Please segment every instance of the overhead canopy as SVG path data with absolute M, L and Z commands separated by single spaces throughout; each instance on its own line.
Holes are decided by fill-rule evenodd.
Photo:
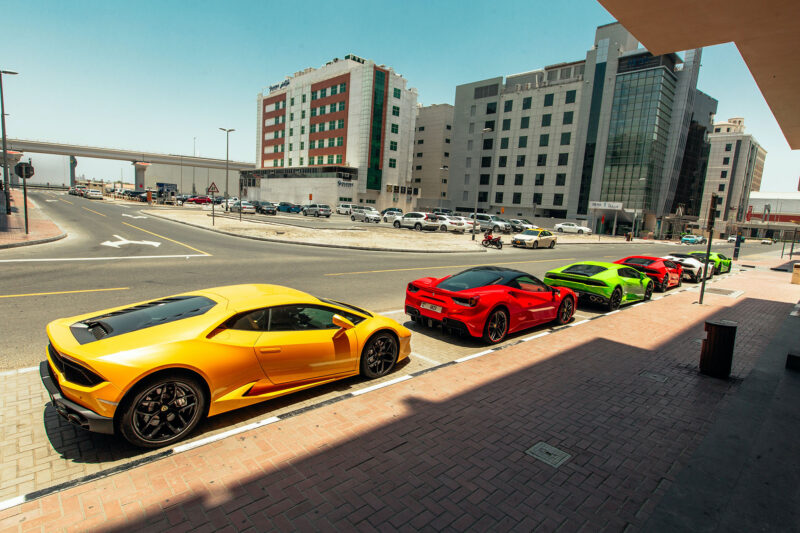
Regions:
M 664 0 L 660 2 L 632 2 L 628 0 L 598 0 L 606 9 L 651 52 L 656 55 L 730 42 L 735 43 L 779 124 L 791 148 L 800 150 L 800 108 L 797 97 L 800 86 L 800 64 L 795 55 L 800 48 L 800 31 L 797 26 L 800 19 L 800 0 L 765 0 L 758 2 L 739 0 Z

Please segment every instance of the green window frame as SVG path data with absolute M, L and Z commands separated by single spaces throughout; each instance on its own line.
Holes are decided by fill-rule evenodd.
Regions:
M 341 135 L 340 137 L 337 137 L 337 140 L 336 145 L 339 146 L 343 146 L 344 139 Z
M 344 93 L 346 90 L 346 83 L 341 83 L 339 86 L 339 93 Z
M 306 112 L 305 110 L 301 110 L 301 119 L 305 119 L 306 117 Z
M 389 168 L 396 168 L 396 159 L 390 158 L 389 161 Z
M 316 117 L 317 115 L 317 108 L 311 108 L 311 117 Z
M 397 151 L 398 143 L 395 141 L 390 141 L 390 150 L 393 151 Z
M 392 125 L 391 123 L 391 133 L 396 134 L 399 132 L 399 127 L 398 125 L 393 123 Z
M 338 128 L 340 129 L 344 128 L 344 119 L 339 119 L 337 125 Z
M 320 122 L 318 125 L 318 131 L 320 132 L 324 132 L 325 130 L 325 124 L 324 122 Z
M 316 143 L 316 141 L 314 140 L 310 140 L 309 143 L 309 149 L 315 149 Z
M 319 92 L 319 98 L 321 99 L 326 97 L 327 95 L 327 89 L 321 89 Z
M 328 139 L 327 147 L 334 147 L 335 145 L 335 138 L 332 137 Z
M 543 106 L 545 107 L 549 107 L 553 106 L 554 100 L 554 93 L 548 93 L 550 94 L 545 94 Z
M 397 106 L 393 106 L 392 109 L 392 115 L 395 116 L 400 116 L 400 108 Z
M 312 91 L 311 94 L 311 100 L 314 101 L 317 99 L 317 91 Z
M 301 101 L 302 103 L 306 103 L 306 94 L 302 94 L 301 97 Z
M 327 159 L 327 163 L 329 164 L 333 164 L 334 162 L 334 155 L 330 154 L 332 155 L 328 155 Z
M 542 115 L 541 126 L 543 127 L 547 127 L 551 125 L 552 114 L 544 114 Z
M 338 111 L 344 111 L 346 105 L 344 101 L 342 101 L 338 103 Z
M 393 95 L 394 97 L 400 99 L 402 94 L 400 89 L 398 88 L 394 88 L 393 91 Z
M 500 141 L 500 149 L 507 149 L 509 146 L 509 138 L 507 137 L 503 137 Z
M 338 86 L 337 85 L 333 85 L 330 89 L 330 92 L 331 96 L 335 95 L 337 94 L 337 90 Z
M 329 113 L 333 113 L 337 111 L 337 105 L 336 103 L 332 103 L 329 107 Z
M 310 133 L 316 133 L 317 127 L 317 125 L 315 124 L 311 124 L 310 127 Z
M 541 147 L 545 147 L 549 145 L 549 134 L 541 134 L 540 137 L 539 142 L 539 146 Z
M 341 164 L 343 161 L 343 159 L 342 154 L 337 154 L 336 157 L 336 162 L 337 164 Z
M 527 136 L 520 136 L 518 142 L 518 148 L 526 148 L 527 146 Z
M 336 122 L 335 120 L 328 122 L 328 128 L 329 130 L 333 130 L 336 129 Z

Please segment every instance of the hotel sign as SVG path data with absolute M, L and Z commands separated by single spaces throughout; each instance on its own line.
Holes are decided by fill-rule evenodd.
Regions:
M 285 87 L 289 85 L 290 81 L 291 80 L 286 80 L 280 84 L 276 84 L 269 87 L 269 91 L 270 93 L 276 90 L 278 90 Z
M 589 201 L 589 209 L 598 209 L 619 210 L 623 210 L 623 202 L 593 201 Z

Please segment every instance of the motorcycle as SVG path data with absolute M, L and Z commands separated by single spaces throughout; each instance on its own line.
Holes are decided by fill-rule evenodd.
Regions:
M 493 236 L 491 230 L 487 230 L 484 234 L 484 237 L 481 243 L 484 247 L 488 247 L 493 246 L 498 249 L 502 249 L 503 244 L 500 236 L 496 237 Z

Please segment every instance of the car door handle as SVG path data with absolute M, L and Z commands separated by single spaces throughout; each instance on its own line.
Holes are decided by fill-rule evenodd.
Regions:
M 281 347 L 278 347 L 273 346 L 269 347 L 260 347 L 259 350 L 260 353 L 277 353 L 281 351 Z

